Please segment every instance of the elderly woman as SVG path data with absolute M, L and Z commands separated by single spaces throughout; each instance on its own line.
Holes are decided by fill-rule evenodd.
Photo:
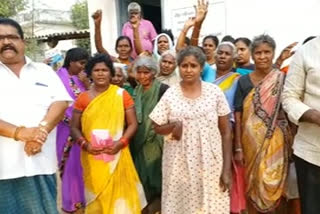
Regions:
M 134 89 L 131 86 L 127 81 L 128 77 L 128 74 L 126 68 L 127 66 L 124 64 L 118 63 L 114 63 L 115 73 L 115 74 L 112 78 L 112 84 L 113 84 L 125 89 L 130 95 L 134 95 L 133 94 Z
M 148 116 L 156 105 L 168 87 L 167 85 L 161 83 L 155 79 L 156 74 L 158 71 L 157 63 L 150 57 L 139 57 L 136 61 L 133 67 L 133 71 L 139 84 L 134 92 L 135 104 L 138 123 L 138 130 L 130 146 L 131 151 L 134 162 L 144 188 L 147 200 L 150 205 L 150 210 L 160 211 L 161 183 L 161 165 L 162 155 L 163 137 L 155 133 L 152 128 L 152 123 Z
M 246 192 L 248 203 L 249 213 L 267 213 L 276 209 L 279 204 L 284 193 L 284 189 L 287 178 L 289 162 L 289 150 L 292 140 L 291 133 L 286 116 L 281 107 L 280 99 L 284 81 L 284 74 L 278 70 L 273 68 L 273 61 L 276 45 L 274 39 L 267 35 L 261 35 L 254 38 L 251 47 L 251 52 L 255 66 L 255 70 L 248 75 L 244 75 L 239 79 L 235 99 L 236 122 L 235 139 L 235 150 L 237 153 L 239 162 L 243 158 L 245 166 Z
M 159 64 L 160 66 L 160 70 L 159 74 L 157 74 L 156 78 L 161 82 L 170 86 L 171 86 L 179 82 L 180 82 L 180 78 L 178 74 L 176 72 L 177 63 L 176 62 L 176 55 L 175 51 L 170 50 L 166 50 L 168 51 L 163 52 L 161 56 Z
M 71 124 L 71 128 L 72 136 L 82 149 L 81 156 L 86 202 L 85 213 L 99 214 L 120 213 L 132 213 L 139 214 L 146 204 L 142 186 L 140 182 L 130 155 L 127 145 L 137 129 L 137 124 L 134 107 L 134 103 L 131 97 L 125 90 L 109 83 L 114 73 L 114 68 L 111 60 L 107 55 L 99 54 L 88 60 L 87 72 L 93 81 L 93 85 L 88 91 L 81 93 L 75 104 Z
M 217 85 L 222 89 L 225 94 L 229 104 L 229 106 L 232 112 L 233 112 L 234 108 L 234 97 L 237 86 L 237 83 L 240 76 L 238 73 L 233 72 L 233 63 L 236 58 L 237 53 L 236 52 L 236 47 L 230 42 L 222 42 L 222 43 L 218 45 L 215 56 L 216 66 L 217 67 L 216 72 L 216 78 L 214 82 L 213 83 Z M 233 116 L 231 116 L 233 123 L 234 121 Z
M 71 104 L 65 112 L 63 120 L 57 125 L 57 139 L 56 144 L 58 164 L 61 180 L 62 209 L 67 212 L 75 212 L 85 204 L 83 188 L 82 170 L 80 162 L 80 147 L 72 142 L 72 138 L 70 136 L 70 124 L 73 107 Z M 65 87 L 68 93 L 73 100 L 76 100 L 80 93 L 84 91 L 89 87 L 90 83 L 84 71 L 89 55 L 86 50 L 79 48 L 73 48 L 67 51 L 63 67 L 58 70 L 57 73 Z
M 159 102 L 150 115 L 151 120 L 154 122 L 155 132 L 165 136 L 165 140 L 163 152 L 163 177 L 162 210 L 162 214 L 170 214 L 174 213 L 179 214 L 207 214 L 211 213 L 230 214 L 229 193 L 224 190 L 230 188 L 231 180 L 231 159 L 232 153 L 231 130 L 229 119 L 230 108 L 224 94 L 216 85 L 201 81 L 200 77 L 202 69 L 206 60 L 206 56 L 200 48 L 190 46 L 180 52 L 177 59 L 182 81 L 168 90 Z

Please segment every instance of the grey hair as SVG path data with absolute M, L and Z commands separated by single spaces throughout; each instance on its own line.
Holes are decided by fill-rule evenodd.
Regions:
M 260 45 L 264 43 L 268 44 L 273 50 L 274 52 L 276 48 L 276 43 L 274 39 L 270 36 L 266 34 L 264 34 L 254 37 L 253 41 L 252 41 L 250 49 L 251 53 L 253 53 L 256 48 Z
M 120 69 L 123 74 L 123 75 L 126 81 L 128 78 L 128 74 L 126 69 L 126 65 L 121 63 L 113 63 L 115 69 L 118 68 Z
M 237 56 L 237 49 L 235 45 L 231 42 L 227 41 L 223 41 L 225 42 L 221 42 L 217 47 L 215 51 L 215 54 L 217 54 L 217 53 L 220 49 L 222 46 L 229 46 L 232 50 L 232 56 L 234 60 Z
M 160 62 L 161 60 L 162 62 L 163 57 L 169 55 L 173 56 L 176 62 L 176 56 L 177 58 L 176 53 L 176 52 L 172 50 L 167 50 L 165 51 L 161 54 Z
M 141 12 L 141 6 L 136 2 L 131 2 L 128 6 L 128 13 L 130 13 L 130 11 L 133 11 L 131 10 Z
M 157 64 L 155 60 L 151 57 L 147 56 L 139 56 L 134 63 L 133 67 L 133 71 L 135 75 L 137 71 L 140 67 L 144 67 L 148 69 L 155 75 L 157 74 L 159 69 Z
M 206 57 L 202 49 L 196 46 L 189 46 L 183 49 L 178 53 L 177 60 L 178 65 L 180 65 L 183 61 L 185 57 L 190 56 L 194 56 L 198 62 L 201 66 L 202 67 L 203 67 L 206 61 Z

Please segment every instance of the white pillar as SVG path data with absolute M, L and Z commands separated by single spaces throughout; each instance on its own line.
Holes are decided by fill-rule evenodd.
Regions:
M 96 51 L 94 39 L 94 24 L 93 20 L 91 16 L 96 10 L 101 9 L 102 11 L 102 19 L 101 28 L 102 40 L 104 48 L 112 55 L 117 56 L 116 52 L 115 51 L 115 43 L 118 36 L 118 31 L 117 16 L 118 16 L 116 8 L 116 0 L 89 0 L 88 3 L 89 19 L 90 35 L 91 45 L 91 49 L 92 53 L 96 53 Z

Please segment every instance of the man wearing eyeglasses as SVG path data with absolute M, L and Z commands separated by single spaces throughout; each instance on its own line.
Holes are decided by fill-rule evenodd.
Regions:
M 4 18 L 0 18 L 0 97 L 1 101 L 0 110 L 0 213 L 5 214 L 14 214 L 18 213 L 33 214 L 57 214 L 56 197 L 56 184 L 55 175 L 57 164 L 55 142 L 56 134 L 55 127 L 61 119 L 66 108 L 71 100 L 60 80 L 54 71 L 48 66 L 42 63 L 37 63 L 25 56 L 25 44 L 23 32 L 20 25 L 15 20 Z

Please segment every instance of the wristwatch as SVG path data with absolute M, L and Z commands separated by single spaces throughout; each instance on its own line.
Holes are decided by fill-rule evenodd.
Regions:
M 48 123 L 48 122 L 44 120 L 40 122 L 39 125 L 41 127 L 47 127 Z

